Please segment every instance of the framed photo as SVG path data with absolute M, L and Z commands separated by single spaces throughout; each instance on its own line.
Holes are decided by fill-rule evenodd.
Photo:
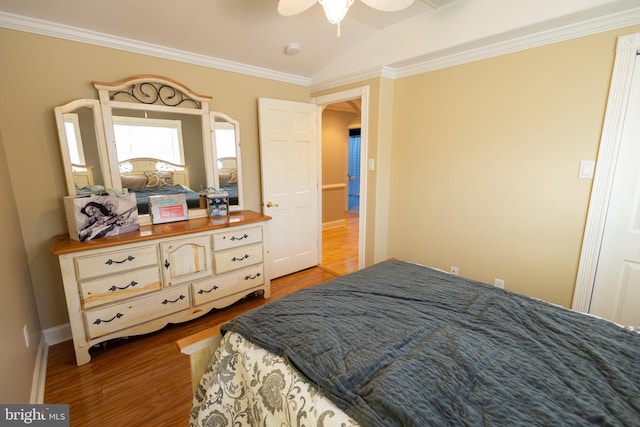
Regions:
M 111 194 L 107 193 L 98 195 L 68 196 L 64 197 L 64 203 L 70 238 L 79 241 L 84 241 L 139 230 L 138 214 L 135 196 L 133 193 L 124 192 Z
M 229 214 L 229 197 L 227 191 L 222 191 L 218 192 L 210 192 L 206 194 L 207 200 L 207 206 L 209 217 L 225 216 Z
M 149 197 L 149 210 L 151 218 L 153 224 L 165 223 L 186 220 L 188 219 L 188 209 L 185 194 L 170 194 L 168 195 L 158 195 Z

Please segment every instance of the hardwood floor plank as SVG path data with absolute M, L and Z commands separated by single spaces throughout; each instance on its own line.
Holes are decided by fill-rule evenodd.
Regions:
M 357 271 L 358 267 L 359 239 L 359 215 L 348 211 L 345 215 L 345 225 L 343 226 L 323 230 L 322 235 L 323 244 L 322 249 L 322 260 L 321 267 L 326 270 L 334 273 L 338 275 L 342 275 Z

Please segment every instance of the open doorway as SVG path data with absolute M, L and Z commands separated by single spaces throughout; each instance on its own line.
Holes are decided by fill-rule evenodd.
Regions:
M 359 244 L 361 173 L 361 116 L 360 99 L 346 101 L 327 105 L 322 112 L 322 260 L 321 266 L 339 276 L 359 270 Z
M 357 216 L 349 223 L 351 232 L 342 234 L 343 241 L 335 241 L 331 243 L 327 238 L 327 245 L 321 244 L 321 266 L 329 264 L 332 257 L 338 257 L 343 267 L 347 270 L 358 270 L 364 268 L 366 256 L 366 235 L 365 235 L 367 216 L 364 208 L 367 204 L 367 166 L 369 107 L 369 86 L 360 87 L 316 97 L 311 101 L 326 110 L 330 105 L 332 109 L 348 106 L 359 113 L 359 122 L 355 120 L 358 125 L 347 125 L 345 129 L 360 127 L 360 156 L 359 203 Z M 346 186 L 347 172 L 346 166 L 348 150 L 346 142 L 344 146 L 344 176 L 344 183 L 339 185 L 344 187 L 344 197 L 342 202 L 348 211 Z M 321 145 L 322 149 L 322 168 L 324 173 L 328 164 L 334 164 L 329 156 L 325 157 L 324 148 L 325 135 L 322 131 Z M 321 181 L 323 189 L 334 187 L 330 183 L 323 180 Z M 325 201 L 322 196 L 322 210 L 334 204 Z M 344 259 L 357 260 L 355 267 L 352 260 L 348 265 Z M 348 223 L 344 217 L 343 222 L 346 228 Z M 330 233 L 324 233 L 328 238 Z M 334 252 L 331 256 L 329 252 Z M 353 242 L 357 241 L 357 245 Z

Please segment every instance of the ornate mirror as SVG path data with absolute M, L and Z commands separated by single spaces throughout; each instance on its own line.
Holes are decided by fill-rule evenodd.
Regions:
M 239 210 L 243 207 L 239 135 L 239 123 L 222 113 L 209 112 L 209 96 L 200 95 L 179 83 L 160 76 L 136 76 L 116 83 L 93 82 L 99 94 L 99 100 L 77 100 L 55 109 L 69 194 L 75 194 L 95 185 L 118 190 L 125 188 L 137 195 L 140 222 L 148 221 L 148 199 L 149 195 L 182 193 L 186 195 L 190 217 L 207 216 L 198 193 L 204 188 L 222 188 L 230 193 L 230 211 Z

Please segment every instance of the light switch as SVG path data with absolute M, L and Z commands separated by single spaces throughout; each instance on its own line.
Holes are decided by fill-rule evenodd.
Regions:
M 578 174 L 579 179 L 592 179 L 594 174 L 595 162 L 594 160 L 584 160 L 580 162 L 579 172 L 579 176 Z
M 369 171 L 373 171 L 375 169 L 374 160 L 375 159 L 368 159 L 368 169 Z

